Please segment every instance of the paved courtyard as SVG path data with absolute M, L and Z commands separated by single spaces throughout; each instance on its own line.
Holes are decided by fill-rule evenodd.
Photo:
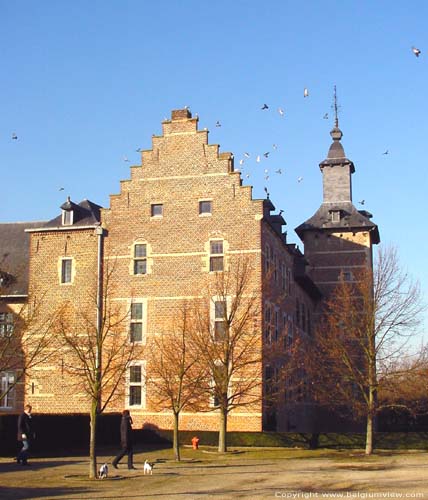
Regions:
M 272 499 L 345 498 L 349 499 L 382 498 L 428 498 L 428 452 L 383 453 L 369 458 L 358 452 L 322 450 L 315 452 L 304 450 L 267 449 L 261 450 L 236 449 L 231 454 L 219 455 L 212 450 L 203 450 L 183 452 L 183 462 L 177 463 L 171 460 L 171 450 L 149 451 L 136 454 L 135 464 L 138 470 L 130 471 L 123 465 L 116 471 L 110 467 L 110 477 L 105 480 L 90 481 L 87 477 L 88 465 L 87 457 L 34 458 L 31 465 L 25 468 L 5 458 L 0 458 L 0 498 L 17 500 L 32 499 L 167 499 Z M 142 465 L 146 458 L 157 462 L 152 476 L 143 475 Z M 111 454 L 100 458 L 110 462 Z

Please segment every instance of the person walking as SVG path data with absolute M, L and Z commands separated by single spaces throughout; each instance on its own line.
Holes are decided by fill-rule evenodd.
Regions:
M 112 462 L 112 466 L 116 469 L 118 464 L 123 457 L 127 454 L 128 460 L 128 470 L 136 469 L 133 465 L 133 455 L 132 432 L 132 419 L 129 410 L 124 409 L 122 413 L 122 417 L 120 426 L 121 444 L 122 448 L 118 455 L 114 458 Z
M 28 465 L 28 459 L 31 439 L 34 437 L 32 422 L 32 417 L 31 413 L 32 407 L 28 403 L 24 408 L 24 412 L 18 417 L 17 434 L 18 441 L 22 443 L 22 447 L 18 454 L 17 459 L 17 463 L 23 465 L 23 466 Z

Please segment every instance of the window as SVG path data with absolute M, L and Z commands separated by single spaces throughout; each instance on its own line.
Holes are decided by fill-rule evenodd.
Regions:
M 340 210 L 332 210 L 331 213 L 331 221 L 334 222 L 340 222 Z
M 61 283 L 71 283 L 72 279 L 72 259 L 66 258 L 67 259 L 62 259 L 61 264 Z
M 199 215 L 208 215 L 212 214 L 212 201 L 206 200 L 202 201 L 199 201 Z
M 140 407 L 144 406 L 143 379 L 144 371 L 144 367 L 142 363 L 136 364 L 130 366 L 128 370 L 128 402 L 127 406 L 134 407 Z
M 163 204 L 152 204 L 151 207 L 151 216 L 154 217 L 162 217 L 163 215 Z
M 223 271 L 224 265 L 223 244 L 223 240 L 210 240 L 210 272 L 214 272 Z
M 0 408 L 13 408 L 14 404 L 15 396 L 15 376 L 14 372 L 0 372 L 0 394 L 6 394 L 0 400 Z
M 287 269 L 285 263 L 281 263 L 281 286 L 283 291 L 286 292 L 287 290 Z
M 138 275 L 147 274 L 147 244 L 134 244 L 134 274 Z
M 63 210 L 62 215 L 62 224 L 65 225 L 72 225 L 73 223 L 73 210 Z
M 268 273 L 270 269 L 271 250 L 269 245 L 266 245 L 265 250 L 265 272 Z
M 131 303 L 130 336 L 130 342 L 142 342 L 143 338 L 143 303 Z
M 351 271 L 342 271 L 342 272 L 343 281 L 352 281 L 353 277 L 353 275 Z
M 10 337 L 13 333 L 14 325 L 13 318 L 13 314 L 11 313 L 5 312 L 1 312 L 0 315 L 0 337 Z
M 225 339 L 226 333 L 227 318 L 226 315 L 227 314 L 226 307 L 226 301 L 214 301 L 214 341 L 222 341 Z

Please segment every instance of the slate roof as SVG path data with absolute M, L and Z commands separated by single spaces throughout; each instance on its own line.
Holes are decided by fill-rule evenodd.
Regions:
M 69 198 L 61 207 L 66 210 L 73 210 L 74 214 L 73 219 L 73 224 L 70 226 L 62 226 L 62 214 L 59 215 L 45 224 L 42 228 L 65 228 L 83 226 L 89 226 L 98 225 L 100 222 L 100 210 L 102 207 L 86 199 L 78 204 L 73 203 Z
M 323 203 L 313 216 L 296 228 L 295 230 L 299 237 L 303 240 L 303 235 L 305 231 L 324 229 L 328 229 L 340 231 L 348 231 L 365 229 L 372 232 L 372 242 L 375 244 L 379 243 L 380 239 L 377 225 L 370 220 L 371 214 L 364 210 L 358 211 L 351 202 L 341 202 L 339 203 Z M 341 217 L 339 222 L 332 222 L 331 211 L 341 211 Z
M 27 295 L 28 289 L 29 242 L 30 235 L 24 230 L 42 226 L 45 222 L 38 221 L 34 222 L 0 223 L 0 278 L 3 278 L 3 283 L 1 295 L 14 296 L 18 296 Z

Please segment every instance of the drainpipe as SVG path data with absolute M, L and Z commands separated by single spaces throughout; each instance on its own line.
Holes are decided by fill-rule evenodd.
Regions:
M 99 384 L 100 384 L 100 374 L 102 358 L 102 353 L 100 348 L 102 331 L 103 300 L 103 238 L 104 232 L 103 227 L 99 226 L 94 230 L 98 238 L 97 259 L 97 284 L 96 307 L 96 333 L 97 337 L 96 342 L 96 357 L 95 361 L 96 377 Z M 101 401 L 99 397 L 98 404 L 98 410 L 100 409 Z

